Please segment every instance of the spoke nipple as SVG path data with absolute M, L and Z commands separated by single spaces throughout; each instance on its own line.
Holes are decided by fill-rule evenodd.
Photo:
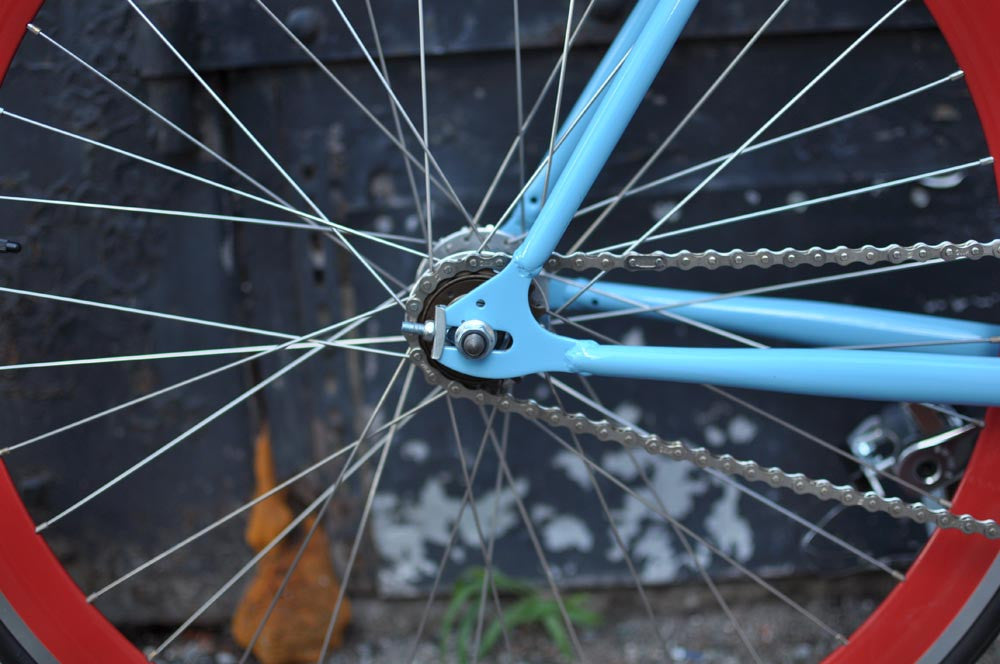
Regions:
M 21 251 L 22 247 L 20 243 L 13 241 L 0 239 L 0 253 L 18 253 Z
M 32 33 L 36 35 L 40 34 L 41 30 L 36 26 L 32 23 L 27 24 L 27 29 Z

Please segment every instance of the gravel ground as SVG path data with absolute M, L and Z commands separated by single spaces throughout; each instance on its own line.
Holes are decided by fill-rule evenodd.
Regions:
M 604 617 L 600 627 L 580 631 L 580 641 L 590 661 L 603 663 L 642 664 L 657 662 L 686 662 L 710 664 L 736 664 L 751 660 L 746 649 L 735 635 L 733 625 L 709 593 L 700 586 L 649 591 L 648 596 L 664 642 L 659 640 L 635 593 L 617 592 L 591 592 L 591 605 Z M 794 664 L 816 662 L 835 645 L 835 640 L 785 604 L 751 585 L 727 584 L 722 589 L 736 617 L 764 661 Z M 354 619 L 345 647 L 328 657 L 327 664 L 395 664 L 408 661 L 413 636 L 423 611 L 423 601 L 386 601 L 357 599 L 353 601 Z M 778 587 L 832 627 L 847 632 L 870 613 L 888 587 L 880 578 L 864 576 L 825 582 L 795 581 L 778 583 Z M 208 629 L 190 633 L 160 657 L 164 664 L 237 664 L 242 652 L 219 630 Z M 535 664 L 561 662 L 564 658 L 540 629 L 527 628 L 513 633 L 510 653 L 501 645 L 485 661 L 500 664 Z M 443 653 L 434 640 L 445 603 L 438 602 L 431 613 L 428 632 L 413 661 L 424 664 L 458 661 L 452 653 Z M 995 643 L 981 661 L 988 664 L 1000 664 L 1000 647 Z M 160 634 L 146 633 L 137 638 L 144 645 L 153 644 Z

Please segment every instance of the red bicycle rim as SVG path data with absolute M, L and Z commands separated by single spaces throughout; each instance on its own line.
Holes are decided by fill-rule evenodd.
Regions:
M 935 532 L 900 584 L 852 635 L 848 644 L 831 653 L 826 663 L 887 662 L 916 662 L 926 655 L 934 662 L 940 649 L 949 645 L 945 635 L 967 615 L 976 610 L 977 589 L 986 588 L 994 579 L 1000 587 L 1000 541 L 965 535 L 957 531 Z M 6 467 L 0 461 L 0 593 L 41 646 L 61 664 L 90 664 L 99 653 L 101 662 L 115 664 L 144 663 L 147 658 L 90 604 L 42 539 L 24 507 Z M 1000 25 L 1000 3 L 995 0 L 925 0 L 963 69 L 992 155 L 1000 154 L 1000 41 L 995 38 Z M 1000 513 L 1000 473 L 1000 409 L 991 409 L 954 502 L 954 510 L 981 518 L 996 518 Z M 42 0 L 0 0 L 0 82 L 6 73 L 12 59 Z M 1000 184 L 1000 163 L 994 170 Z

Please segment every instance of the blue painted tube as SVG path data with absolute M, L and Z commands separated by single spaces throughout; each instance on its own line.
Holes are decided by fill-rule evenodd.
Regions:
M 867 351 L 801 349 L 731 349 L 613 346 L 577 344 L 567 355 L 570 371 L 616 377 L 714 384 L 724 386 L 823 396 L 906 402 L 925 402 L 993 406 L 1000 405 L 1000 358 L 988 358 Z
M 621 59 L 638 38 L 660 0 L 639 0 L 624 23 L 572 108 L 558 134 L 557 143 L 567 130 Z M 529 229 L 539 213 L 545 178 L 544 168 L 532 180 L 521 201 L 508 218 L 501 223 L 501 230 L 511 234 L 521 234 L 522 205 L 526 224 Z M 558 179 L 597 107 L 596 101 L 562 143 L 551 162 L 550 189 Z
M 698 0 L 659 0 L 633 47 L 631 54 L 604 93 L 576 147 L 526 238 L 514 255 L 512 267 L 531 275 L 538 274 L 546 260 L 554 251 L 566 228 L 603 167 L 689 18 Z
M 702 303 L 668 310 L 694 320 L 751 337 L 761 336 L 808 346 L 845 346 L 916 343 L 949 340 L 956 341 L 1000 337 L 1000 325 L 827 302 L 771 297 L 747 296 Z M 618 311 L 636 308 L 610 296 L 617 295 L 652 307 L 713 297 L 715 293 L 632 285 L 602 281 L 599 287 L 573 303 L 568 311 L 578 313 L 586 311 Z M 975 343 L 903 347 L 901 351 L 993 357 L 1000 355 L 1000 343 Z M 557 308 L 581 289 L 587 280 L 579 279 L 570 284 L 550 279 L 548 289 L 550 306 Z M 647 312 L 640 316 L 665 320 L 660 312 Z

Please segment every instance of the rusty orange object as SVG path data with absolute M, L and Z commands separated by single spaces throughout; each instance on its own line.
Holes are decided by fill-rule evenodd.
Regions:
M 326 630 L 340 590 L 340 583 L 333 568 L 326 534 L 320 525 L 311 539 L 285 589 L 254 647 L 253 653 L 262 664 L 296 664 L 316 661 L 319 656 Z M 231 628 L 233 637 L 240 646 L 247 647 L 296 555 L 303 539 L 314 523 L 314 517 L 310 517 L 293 533 L 261 560 L 232 618 Z M 295 518 L 284 492 L 280 492 L 252 508 L 245 535 L 248 546 L 259 552 Z M 257 436 L 254 455 L 255 495 L 259 496 L 276 485 L 269 427 L 265 423 Z M 351 616 L 350 602 L 345 596 L 331 637 L 330 649 L 335 650 L 342 645 L 345 631 Z

